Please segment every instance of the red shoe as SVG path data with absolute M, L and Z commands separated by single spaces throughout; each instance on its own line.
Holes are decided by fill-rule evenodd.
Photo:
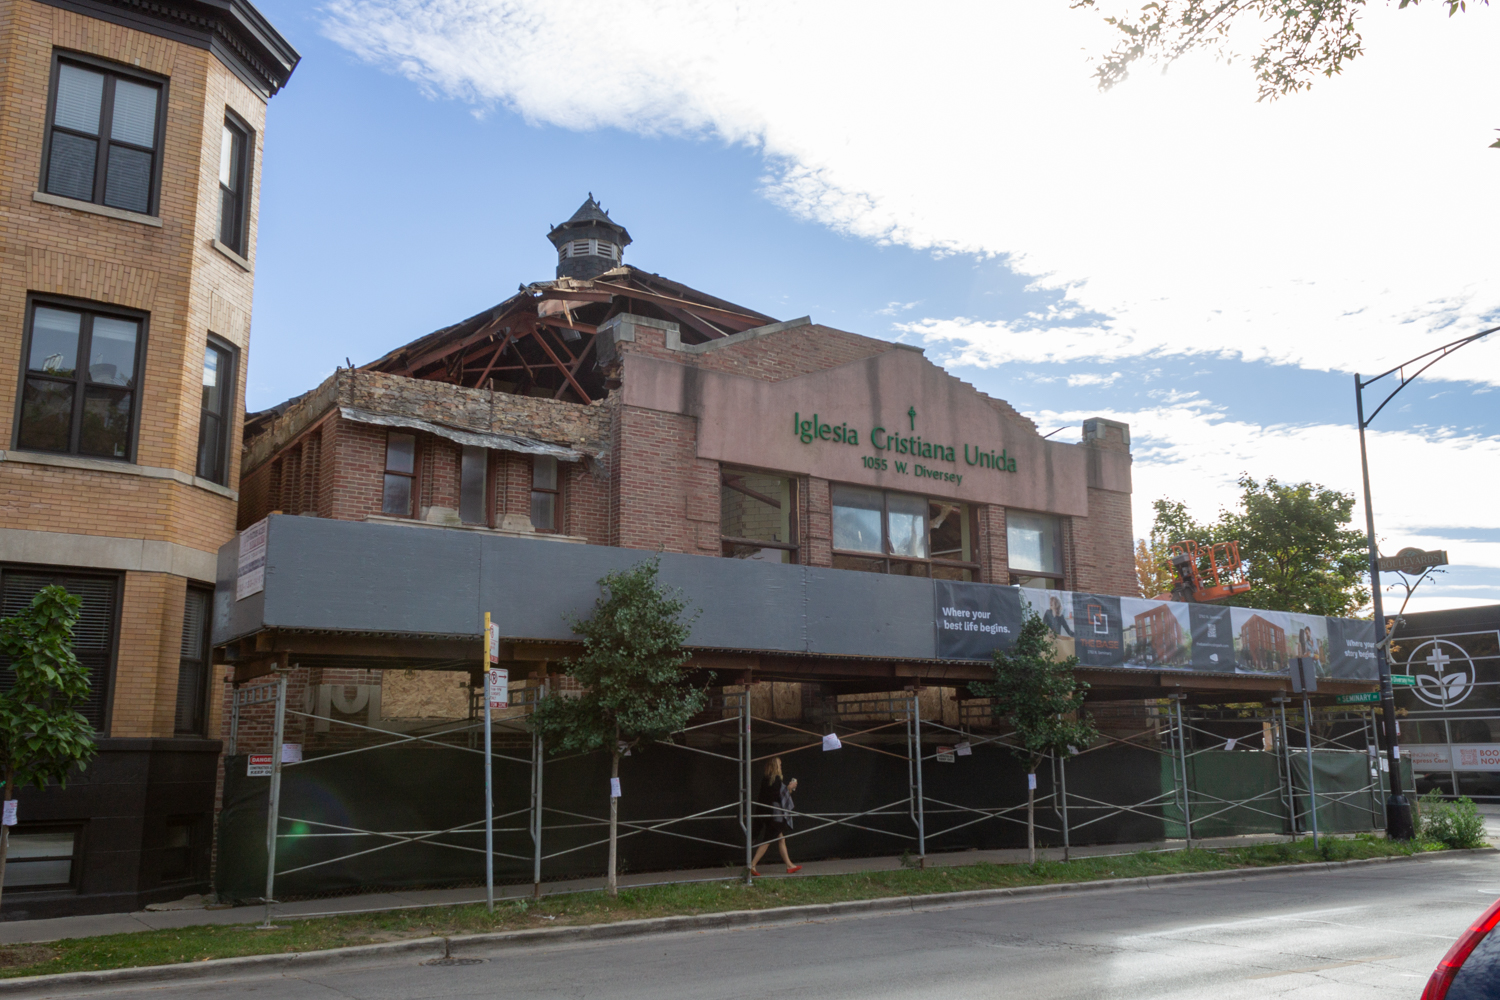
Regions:
M 801 871 L 803 866 L 799 865 L 792 865 L 787 868 L 787 874 L 791 875 Z
M 752 867 L 750 871 L 751 876 L 756 877 L 761 877 L 761 873 L 759 873 L 756 869 Z

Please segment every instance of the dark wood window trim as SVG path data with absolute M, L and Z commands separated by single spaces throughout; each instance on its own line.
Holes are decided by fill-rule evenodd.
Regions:
M 248 238 L 250 195 L 253 190 L 253 170 L 256 133 L 248 124 L 231 110 L 226 109 L 223 129 L 237 140 L 237 149 L 231 143 L 228 184 L 226 182 L 223 158 L 225 151 L 221 140 L 221 159 L 219 175 L 220 209 L 218 241 L 243 259 L 249 259 L 249 242 Z
M 480 502 L 481 506 L 480 517 L 475 520 L 464 518 L 464 460 L 465 452 L 470 446 L 459 445 L 457 454 L 458 502 L 458 511 L 461 523 L 476 526 L 493 526 L 493 506 L 491 496 L 493 453 L 490 449 L 476 448 L 482 458 L 483 466 L 480 483 L 481 493 Z
M 213 589 L 189 584 L 187 588 L 187 597 L 184 609 L 183 638 L 180 652 L 177 701 L 174 730 L 176 735 L 201 736 L 207 734 L 208 700 L 212 669 L 210 656 L 211 626 L 213 607 Z M 204 612 L 196 642 L 192 641 L 188 616 L 194 600 L 200 601 Z
M 381 478 L 382 498 L 381 513 L 386 516 L 415 518 L 420 507 L 420 472 L 424 454 L 419 435 L 413 431 L 388 430 L 385 437 L 385 449 L 383 455 L 383 466 Z M 409 496 L 408 509 L 403 513 L 386 510 L 386 485 L 388 477 L 393 476 L 405 477 L 409 482 Z M 412 467 L 410 472 L 392 469 L 390 461 L 390 440 L 397 435 L 412 438 Z
M 50 72 L 43 147 L 37 191 L 124 211 L 138 211 L 120 206 L 106 206 L 104 197 L 109 151 L 112 145 L 149 153 L 151 157 L 147 206 L 142 214 L 154 217 L 160 214 L 160 192 L 168 103 L 169 78 L 83 53 L 54 48 Z M 65 63 L 106 74 L 102 101 L 100 134 L 96 136 L 88 136 L 77 130 L 55 124 L 60 67 Z M 153 149 L 149 149 L 110 138 L 113 121 L 113 98 L 117 78 L 158 87 Z M 48 183 L 55 134 L 59 132 L 97 141 L 100 145 L 95 157 L 93 190 L 90 198 L 51 191 Z
M 15 450 L 74 455 L 108 461 L 134 463 L 142 408 L 144 372 L 149 334 L 149 313 L 61 296 L 33 294 L 28 296 L 19 364 L 18 390 L 15 404 L 11 445 Z M 107 386 L 110 391 L 124 390 L 131 393 L 130 427 L 126 437 L 125 456 L 115 456 L 81 453 L 79 449 L 86 390 L 92 383 L 88 375 L 87 353 L 91 346 L 93 319 L 98 316 L 131 321 L 137 323 L 133 381 L 129 387 Z M 64 449 L 43 449 L 21 444 L 26 384 L 32 379 L 56 383 L 71 383 L 74 387 L 73 413 L 68 447 Z M 29 372 L 36 309 L 40 306 L 83 313 L 77 350 L 79 356 L 75 373 L 69 378 Z
M 553 522 L 550 528 L 537 527 L 533 517 L 533 529 L 539 533 L 562 534 L 564 523 L 564 504 L 563 489 L 566 464 L 554 458 L 555 478 L 555 488 L 539 487 L 536 481 L 537 459 L 546 456 L 532 456 L 529 464 L 530 470 L 530 486 L 528 496 L 534 506 L 537 495 L 551 495 L 553 499 Z
M 204 365 L 206 373 L 209 352 L 217 352 L 220 365 L 217 375 L 220 389 L 219 408 L 218 413 L 200 402 L 200 425 L 199 430 L 197 476 L 220 485 L 228 485 L 229 457 L 231 450 L 231 435 L 238 396 L 238 352 L 234 345 L 210 334 L 206 345 Z
M 800 532 L 800 497 L 803 491 L 798 477 L 781 472 L 741 467 L 720 467 L 720 488 L 727 488 L 779 509 L 781 502 L 751 489 L 736 481 L 738 477 L 745 475 L 762 475 L 785 479 L 788 483 L 788 494 L 787 505 L 790 509 L 787 521 L 788 541 L 782 542 L 737 537 L 721 534 L 721 550 L 727 557 L 735 547 L 752 547 L 785 551 L 790 552 L 790 563 L 797 564 L 801 562 Z
M 120 632 L 124 586 L 123 573 L 88 569 L 17 563 L 2 563 L 0 567 L 0 599 L 4 598 L 9 576 L 18 575 L 50 577 L 49 582 L 66 586 L 70 579 L 108 582 L 112 589 L 111 606 L 107 612 L 108 621 L 102 624 L 108 631 L 101 649 L 74 649 L 81 659 L 94 659 L 103 670 L 92 673 L 91 682 L 97 686 L 102 679 L 103 689 L 84 711 L 100 738 L 109 736 L 115 687 L 114 682 L 118 664 Z M 0 685 L 8 688 L 12 675 L 0 657 Z

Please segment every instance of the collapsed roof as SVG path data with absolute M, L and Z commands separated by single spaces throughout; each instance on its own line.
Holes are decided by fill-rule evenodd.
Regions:
M 776 322 L 774 318 L 625 264 L 587 280 L 564 277 L 522 286 L 516 295 L 479 314 L 415 340 L 367 364 L 361 369 L 517 394 L 586 403 L 604 398 L 609 388 L 609 374 L 594 349 L 597 330 L 610 317 L 623 313 L 679 323 L 683 344 L 700 344 Z

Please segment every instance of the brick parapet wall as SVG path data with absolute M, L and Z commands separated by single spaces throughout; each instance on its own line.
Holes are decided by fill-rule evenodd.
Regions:
M 976 515 L 979 526 L 977 561 L 981 563 L 980 576 L 981 583 L 1009 584 L 1006 514 L 1005 508 L 994 505 L 979 505 Z
M 690 417 L 634 407 L 621 406 L 611 497 L 614 544 L 625 548 L 653 549 L 692 554 L 717 554 L 719 550 L 719 512 L 718 463 L 696 458 L 696 421 Z
M 762 336 L 700 353 L 670 350 L 666 346 L 666 332 L 659 328 L 641 325 L 634 327 L 636 340 L 617 343 L 614 348 L 621 353 L 635 353 L 706 370 L 757 378 L 773 382 L 828 369 L 899 348 L 893 343 L 818 325 L 812 324 Z
M 608 451 L 611 409 L 607 401 L 583 404 L 460 387 L 451 384 L 364 370 L 341 369 L 301 400 L 293 404 L 246 444 L 245 467 L 247 473 L 274 459 L 303 432 L 337 405 L 395 417 L 403 417 L 476 433 L 509 434 L 573 448 L 593 456 Z
M 1089 488 L 1089 517 L 1071 519 L 1074 575 L 1069 584 L 1074 590 L 1139 597 L 1139 585 L 1134 571 L 1133 550 L 1134 544 L 1130 495 L 1126 493 Z

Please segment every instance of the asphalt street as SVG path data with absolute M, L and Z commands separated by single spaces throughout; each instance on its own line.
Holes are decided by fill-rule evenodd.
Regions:
M 1328 872 L 1037 898 L 738 930 L 682 933 L 611 942 L 493 950 L 475 965 L 426 966 L 409 959 L 280 975 L 89 990 L 89 995 L 181 1000 L 252 996 L 257 1000 L 384 1000 L 388 998 L 610 998 L 614 1000 L 716 1000 L 720 998 L 943 998 L 1085 998 L 1103 1000 L 1298 997 L 1415 999 L 1447 946 L 1500 892 L 1500 854 L 1422 860 Z

